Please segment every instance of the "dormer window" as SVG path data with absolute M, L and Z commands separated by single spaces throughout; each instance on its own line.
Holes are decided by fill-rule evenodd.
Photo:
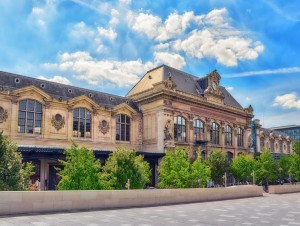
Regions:
M 91 112 L 88 110 L 84 108 L 78 108 L 73 110 L 73 137 L 91 138 Z

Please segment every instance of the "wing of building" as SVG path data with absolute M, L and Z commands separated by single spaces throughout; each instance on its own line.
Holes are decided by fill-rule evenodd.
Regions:
M 181 146 L 190 147 L 194 152 L 199 150 L 204 158 L 213 150 L 218 149 L 227 153 L 228 158 L 232 158 L 242 152 L 249 152 L 251 145 L 251 121 L 253 117 L 253 110 L 251 106 L 243 108 L 225 88 L 220 85 L 221 75 L 215 70 L 201 78 L 165 65 L 163 65 L 147 72 L 141 79 L 129 92 L 126 97 L 56 83 L 15 74 L 0 71 L 0 129 L 16 143 L 25 161 L 33 161 L 38 167 L 35 177 L 40 179 L 42 189 L 54 189 L 59 179 L 56 175 L 56 167 L 60 167 L 57 159 L 64 158 L 63 150 L 71 145 L 70 141 L 73 140 L 81 146 L 85 146 L 94 150 L 96 157 L 104 161 L 110 152 L 120 145 L 124 145 L 129 149 L 134 149 L 145 156 L 145 159 L 149 162 L 153 172 L 152 185 L 156 184 L 158 162 L 166 150 Z

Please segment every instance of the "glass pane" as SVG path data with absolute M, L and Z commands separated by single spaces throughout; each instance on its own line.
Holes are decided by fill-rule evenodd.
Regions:
M 85 118 L 85 109 L 84 108 L 80 108 L 80 118 Z
M 186 119 L 182 118 L 182 125 L 185 125 L 185 120 Z
M 25 119 L 19 119 L 18 124 L 20 126 L 25 126 Z
M 41 127 L 41 121 L 40 120 L 36 120 L 35 123 L 35 127 Z
M 73 131 L 78 131 L 78 119 L 74 119 L 73 122 Z
M 42 114 L 36 113 L 35 116 L 35 120 L 41 120 L 42 118 Z
M 178 123 L 177 118 L 178 117 L 174 117 L 174 124 L 177 124 Z
M 130 141 L 130 125 L 127 125 L 126 128 L 126 141 Z
M 21 119 L 25 119 L 26 115 L 26 112 L 20 111 L 19 110 L 19 114 L 18 118 Z
M 36 102 L 36 112 L 42 112 L 42 105 L 40 103 Z
M 87 119 L 91 119 L 91 112 L 87 110 L 86 111 L 86 117 Z
M 26 110 L 26 100 L 22 100 L 24 101 L 20 101 L 19 104 L 19 110 Z
M 25 126 L 18 126 L 18 132 L 21 133 L 25 133 Z
M 80 120 L 80 124 L 79 122 L 80 127 L 80 129 L 79 127 L 80 132 L 79 136 L 82 137 L 86 136 L 85 135 L 84 126 L 84 121 Z
M 33 133 L 33 126 L 27 126 L 27 131 L 25 132 L 29 133 Z
M 86 132 L 91 132 L 91 125 L 90 120 L 86 120 Z
M 27 119 L 33 120 L 34 118 L 34 113 L 32 112 L 28 112 L 27 115 Z
M 130 119 L 127 115 L 126 117 L 126 123 L 129 124 L 130 124 Z
M 29 111 L 34 111 L 34 103 L 36 103 L 32 100 L 28 100 L 28 104 L 27 109 Z
M 125 140 L 125 124 L 121 124 L 121 140 Z
M 125 123 L 125 115 L 122 114 L 121 117 L 121 122 L 124 123 Z
M 116 140 L 120 140 L 120 124 L 117 124 L 116 127 Z
M 182 122 L 181 117 L 178 117 L 177 120 L 178 120 L 178 124 L 182 124 Z
M 75 109 L 73 112 L 73 117 L 79 117 L 79 109 Z
M 121 119 L 121 117 L 122 116 L 118 115 L 116 117 L 116 122 L 119 123 Z

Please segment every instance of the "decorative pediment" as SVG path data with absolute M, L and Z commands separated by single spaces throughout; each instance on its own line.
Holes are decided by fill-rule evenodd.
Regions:
M 130 115 L 136 114 L 137 112 L 136 110 L 131 107 L 131 106 L 126 103 L 121 103 L 123 104 L 120 104 L 112 108 L 112 109 L 114 113 L 115 114 L 126 113 Z
M 97 103 L 88 97 L 84 95 L 83 95 L 76 97 L 68 101 L 68 110 L 70 111 L 76 108 L 80 107 L 84 107 L 88 109 L 94 113 L 92 114 L 97 114 L 98 109 L 99 110 L 103 110 L 104 108 L 102 107 Z
M 13 100 L 14 102 L 18 101 L 22 96 L 22 99 L 27 99 L 27 98 L 31 99 L 35 99 L 47 105 L 53 99 L 51 96 L 35 86 L 31 85 L 23 88 L 12 91 L 11 94 L 12 95 L 14 96 Z

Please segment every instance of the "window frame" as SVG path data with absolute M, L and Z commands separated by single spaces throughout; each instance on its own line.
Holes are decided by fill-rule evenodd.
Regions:
M 220 144 L 220 128 L 219 124 L 218 124 L 214 122 L 211 124 L 210 131 L 210 138 L 211 144 L 218 145 Z
M 117 115 L 116 116 L 116 141 L 119 141 L 130 142 L 131 124 L 131 119 L 128 115 L 124 114 L 119 114 Z M 119 117 L 119 121 L 118 119 Z M 119 134 L 119 138 L 118 136 Z
M 244 147 L 244 130 L 242 128 L 238 127 L 237 130 L 237 146 L 240 147 Z
M 187 128 L 186 119 L 183 117 L 179 115 L 174 117 L 174 141 L 177 142 L 187 142 Z
M 232 127 L 231 127 L 228 125 L 227 124 L 224 128 L 224 140 L 225 146 L 232 146 L 232 139 L 233 141 L 232 137 L 233 133 L 232 132 Z
M 73 109 L 73 119 L 72 130 L 73 134 L 72 135 L 73 137 L 82 138 L 92 138 L 92 114 L 90 110 L 86 108 L 82 107 L 78 107 L 78 108 Z M 78 123 L 76 127 L 78 128 L 75 131 L 75 124 L 76 120 Z M 75 115 L 75 113 L 78 109 L 78 116 Z M 83 121 L 83 130 L 82 132 L 82 128 L 81 121 Z M 87 131 L 88 123 L 89 120 L 89 131 Z M 84 112 L 84 117 L 82 114 L 82 109 Z M 82 137 L 82 133 L 83 131 L 83 135 Z M 90 115 L 89 116 L 89 117 L 86 116 Z
M 42 134 L 43 113 L 43 104 L 40 102 L 36 100 L 32 99 L 24 99 L 19 101 L 18 112 L 18 133 L 23 134 Z M 33 102 L 33 109 L 29 109 L 32 107 L 28 105 L 30 104 L 28 103 Z M 30 133 L 29 129 L 29 123 L 31 124 L 32 130 Z M 24 110 L 21 104 L 25 102 L 25 106 Z M 22 118 L 21 115 L 25 115 Z M 39 121 L 39 126 L 37 126 L 37 125 Z M 35 132 L 37 128 L 38 132 Z M 23 119 L 23 123 L 21 123 L 22 121 Z M 39 117 L 40 119 L 37 118 Z
M 194 119 L 193 126 L 193 133 L 194 141 L 201 140 L 202 137 L 203 139 L 205 138 L 200 135 L 204 135 L 204 122 L 202 120 L 198 119 L 196 119 L 195 121 Z

